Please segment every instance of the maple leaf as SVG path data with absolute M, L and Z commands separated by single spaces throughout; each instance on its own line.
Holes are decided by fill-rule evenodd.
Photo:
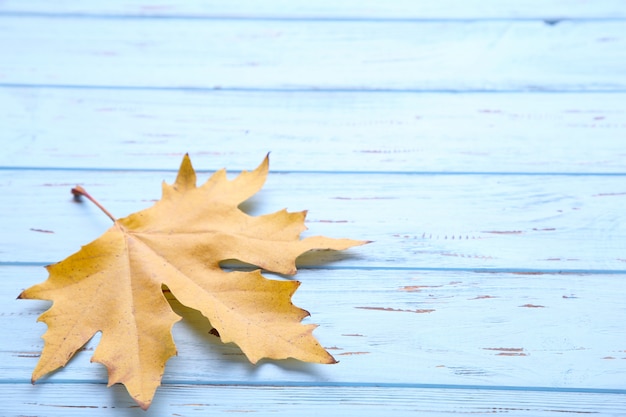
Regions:
M 33 383 L 44 375 L 64 366 L 75 353 L 99 331 L 102 336 L 91 360 L 106 365 L 109 375 L 108 384 L 122 383 L 141 408 L 147 409 L 162 378 L 166 361 L 177 352 L 170 330 L 180 318 L 171 308 L 163 293 L 165 286 L 179 302 L 201 312 L 218 332 L 222 341 L 236 343 L 253 364 L 263 358 L 282 359 L 290 357 L 309 362 L 334 363 L 334 359 L 311 334 L 316 325 L 300 323 L 310 313 L 293 305 L 290 299 L 301 283 L 291 280 L 269 280 L 258 271 L 223 271 L 220 261 L 235 259 L 280 274 L 296 274 L 296 257 L 312 249 L 328 249 L 341 250 L 368 242 L 317 236 L 300 239 L 306 212 L 289 213 L 285 210 L 261 216 L 251 216 L 239 210 L 238 205 L 260 190 L 268 173 L 269 157 L 253 172 L 244 171 L 234 180 L 227 180 L 225 169 L 216 172 L 200 187 L 196 187 L 196 175 L 187 154 L 183 160 L 174 185 L 163 183 L 163 197 L 151 207 L 117 220 L 94 200 L 84 189 L 78 187 L 73 191 L 92 200 L 114 220 L 114 225 L 101 236 L 61 262 L 46 267 L 49 273 L 48 279 L 23 291 L 18 298 L 51 300 L 54 304 L 38 318 L 47 324 L 42 354 L 32 376 Z

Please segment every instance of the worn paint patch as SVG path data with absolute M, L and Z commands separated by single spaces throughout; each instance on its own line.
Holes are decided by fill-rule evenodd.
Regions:
M 480 295 L 473 298 L 468 299 L 470 300 L 487 299 L 497 298 L 499 297 L 488 295 Z
M 561 258 L 547 258 L 544 260 L 549 261 L 578 261 L 581 259 L 575 258 L 569 258 L 565 259 Z M 565 272 L 564 272 L 560 272 L 557 274 L 569 274 Z
M 399 288 L 400 291 L 411 292 L 419 292 L 423 289 L 426 288 L 440 288 L 443 286 L 441 285 L 434 286 L 422 285 L 413 285 L 411 286 L 404 286 Z
M 396 197 L 346 197 L 339 196 L 335 197 L 332 197 L 332 199 L 341 200 L 389 200 L 396 199 Z
M 45 183 L 41 185 L 45 187 L 75 187 L 76 185 L 76 183 Z
M 497 348 L 483 348 L 483 350 L 501 351 L 512 352 L 520 352 L 524 351 L 524 348 L 509 348 L 499 347 Z
M 371 352 L 362 351 L 358 351 L 356 352 L 345 352 L 337 354 L 337 356 L 344 356 L 361 355 L 368 354 Z
M 238 410 L 232 409 L 234 410 L 224 410 L 225 412 L 230 413 L 254 413 L 258 411 L 259 410 Z
M 43 229 L 34 228 L 30 228 L 30 230 L 35 232 L 51 234 L 55 233 L 54 231 Z
M 318 220 L 307 220 L 306 223 L 349 223 L 349 221 L 347 220 L 335 220 L 325 219 L 322 219 Z
M 514 234 L 521 234 L 524 232 L 519 230 L 505 231 L 498 231 L 492 230 L 494 231 L 482 231 L 482 233 L 497 234 L 509 235 Z
M 435 234 L 423 232 L 421 236 L 422 239 L 438 240 L 443 239 L 448 240 L 446 239 L 457 240 L 480 240 L 484 238 L 480 237 L 465 235 L 443 235 L 443 236 Z M 399 237 L 401 236 L 396 234 L 395 237 Z M 407 237 L 409 236 L 404 236 Z
M 496 351 L 496 355 L 499 356 L 529 356 L 528 354 L 524 352 L 524 348 L 508 348 L 500 347 L 498 348 L 483 348 L 483 350 Z
M 496 355 L 498 356 L 529 356 L 525 353 L 522 353 L 506 352 L 501 352 Z
M 626 192 L 616 192 L 614 193 L 601 193 L 593 195 L 593 197 L 599 197 L 616 196 L 625 196 L 626 194 Z
M 373 310 L 381 311 L 402 312 L 420 313 L 430 313 L 436 311 L 433 309 L 415 309 L 417 310 L 403 309 L 387 308 L 381 307 L 354 307 L 358 309 Z
M 48 407 L 63 408 L 84 409 L 88 409 L 107 408 L 105 407 L 96 406 L 88 405 L 68 405 L 48 404 L 38 404 L 40 405 Z
M 493 259 L 493 257 L 488 255 L 472 255 L 455 253 L 445 252 L 441 252 L 442 257 L 443 256 L 456 257 L 474 259 L 481 259 L 486 260 Z
M 20 353 L 14 354 L 13 356 L 24 358 L 38 358 L 41 356 L 41 352 L 22 352 Z
M 525 304 L 518 307 L 531 308 L 545 308 L 545 306 L 541 305 L 529 304 Z

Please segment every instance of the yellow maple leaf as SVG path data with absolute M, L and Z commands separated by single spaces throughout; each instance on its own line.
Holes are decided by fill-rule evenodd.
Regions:
M 166 286 L 178 301 L 201 312 L 218 332 L 224 343 L 235 342 L 253 364 L 263 358 L 282 359 L 290 357 L 309 362 L 334 363 L 334 359 L 311 334 L 316 325 L 300 323 L 310 313 L 293 305 L 290 299 L 300 284 L 296 281 L 267 279 L 258 271 L 223 271 L 220 261 L 235 259 L 280 274 L 296 274 L 295 260 L 301 254 L 313 249 L 341 250 L 367 242 L 347 239 L 335 239 L 317 236 L 300 239 L 306 212 L 289 213 L 285 210 L 262 216 L 250 216 L 238 209 L 238 205 L 260 190 L 267 176 L 269 161 L 267 157 L 257 169 L 251 172 L 244 171 L 234 180 L 227 180 L 225 169 L 218 171 L 201 186 L 197 188 L 195 172 L 186 154 L 174 184 L 163 183 L 163 197 L 153 206 L 118 220 L 103 209 L 114 221 L 114 225 L 101 236 L 61 262 L 48 266 L 49 279 L 23 291 L 18 298 L 51 300 L 54 304 L 38 318 L 47 324 L 42 354 L 32 376 L 33 383 L 42 376 L 65 365 L 75 352 L 100 331 L 101 339 L 91 359 L 108 367 L 110 385 L 123 382 L 130 394 L 143 409 L 147 409 L 162 378 L 166 361 L 177 352 L 170 330 L 180 318 L 171 308 L 162 291 Z M 80 187 L 78 193 L 91 197 Z

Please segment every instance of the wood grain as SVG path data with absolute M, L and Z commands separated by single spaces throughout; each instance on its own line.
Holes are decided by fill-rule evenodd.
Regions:
M 625 91 L 626 39 L 622 36 L 626 28 L 625 21 L 569 21 L 554 25 L 538 21 L 470 21 L 453 23 L 438 21 L 388 23 L 371 21 L 311 21 L 304 25 L 298 21 L 217 20 L 206 21 L 192 19 L 174 24 L 168 19 L 95 19 L 0 16 L 0 49 L 12 59 L 0 61 L 1 82 L 5 85 L 37 85 L 164 89 L 341 90 L 370 91 L 382 90 L 403 91 Z M 38 30 L 44 24 L 47 31 Z
M 188 151 L 198 169 L 212 170 L 227 166 L 232 172 L 255 167 L 267 152 L 271 152 L 272 172 L 289 171 L 447 173 L 626 173 L 626 150 L 623 143 L 626 131 L 625 95 L 616 93 L 522 94 L 417 94 L 334 92 L 244 92 L 124 91 L 78 89 L 0 88 L 0 126 L 0 140 L 3 144 L 0 160 L 1 167 L 133 169 L 174 169 L 178 158 Z
M 121 387 L 115 386 L 102 395 L 103 386 L 99 384 L 47 384 L 42 386 L 8 385 L 8 390 L 0 391 L 0 398 L 7 406 L 6 411 L 9 415 L 22 416 L 33 414 L 39 416 L 57 415 L 61 411 L 63 416 L 84 416 L 86 412 L 91 416 L 147 416 L 153 411 L 157 413 L 188 416 L 231 415 L 241 413 L 252 413 L 256 416 L 292 416 L 315 417 L 320 412 L 330 415 L 338 412 L 370 416 L 379 416 L 390 411 L 396 415 L 413 415 L 421 413 L 438 416 L 456 415 L 460 413 L 478 415 L 504 414 L 508 416 L 526 416 L 549 415 L 572 416 L 589 413 L 588 409 L 593 408 L 594 414 L 620 416 L 626 405 L 624 396 L 604 393 L 510 391 L 466 389 L 428 389 L 395 387 L 391 388 L 271 386 L 267 387 L 192 385 L 178 384 L 160 388 L 150 411 L 146 413 L 136 407 Z M 89 399 L 84 406 L 72 407 L 65 404 L 72 403 L 77 391 Z M 20 399 L 16 402 L 6 392 L 16 392 Z M 310 394 L 317 391 L 324 401 Z M 50 395 L 42 395 L 44 390 L 51 391 Z

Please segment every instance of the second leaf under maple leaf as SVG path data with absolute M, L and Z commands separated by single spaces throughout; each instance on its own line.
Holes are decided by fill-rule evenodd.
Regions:
M 311 334 L 316 325 L 300 323 L 308 312 L 291 304 L 291 298 L 300 282 L 265 279 L 259 271 L 224 271 L 220 266 L 221 260 L 236 259 L 279 274 L 295 274 L 297 256 L 313 249 L 341 250 L 367 242 L 348 239 L 335 239 L 318 236 L 301 239 L 306 212 L 290 213 L 284 210 L 263 216 L 250 216 L 238 209 L 238 205 L 260 190 L 268 173 L 269 161 L 267 157 L 257 169 L 251 172 L 244 171 L 234 180 L 227 179 L 225 170 L 217 171 L 201 187 L 196 187 L 196 175 L 189 158 L 185 155 L 174 185 L 163 183 L 163 196 L 154 206 L 114 221 L 114 225 L 100 237 L 61 262 L 48 266 L 49 279 L 22 292 L 18 298 L 53 300 L 53 306 L 38 318 L 48 325 L 43 352 L 32 376 L 33 382 L 67 363 L 74 354 L 99 331 L 103 334 L 91 360 L 104 364 L 109 371 L 109 384 L 122 383 L 140 406 L 147 410 L 162 377 L 166 361 L 177 352 L 170 330 L 180 318 L 171 308 L 162 291 L 165 285 L 182 305 L 199 310 L 218 331 L 223 342 L 235 342 L 253 364 L 263 358 L 282 359 L 290 357 L 309 362 L 334 363 L 334 359 Z

